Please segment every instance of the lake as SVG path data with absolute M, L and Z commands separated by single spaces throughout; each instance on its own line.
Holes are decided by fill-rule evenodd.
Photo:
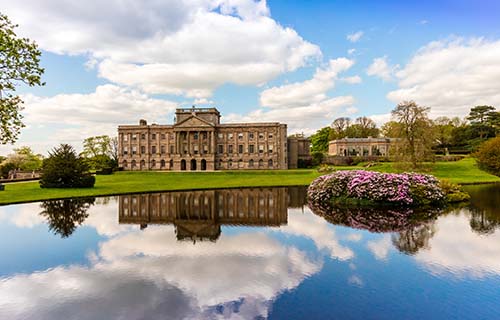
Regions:
M 339 210 L 334 216 L 308 208 L 304 187 L 276 188 L 251 188 L 159 193 L 51 201 L 4 206 L 0 207 L 0 319 L 311 319 L 500 319 L 500 185 L 467 186 L 472 198 L 468 205 L 420 215 L 418 219 L 388 218 L 383 211 Z

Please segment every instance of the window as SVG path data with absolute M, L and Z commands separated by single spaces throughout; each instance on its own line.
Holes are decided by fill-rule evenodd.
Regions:
M 166 134 L 161 134 L 160 137 L 162 140 L 166 139 Z
M 141 134 L 141 139 L 144 140 L 146 139 L 146 135 L 145 134 Z
M 219 144 L 218 147 L 218 153 L 221 154 L 224 152 L 224 146 L 221 144 Z
M 170 145 L 170 154 L 173 154 L 174 152 L 174 146 L 172 145 Z
M 252 144 L 248 146 L 249 152 L 250 154 L 251 152 L 251 154 L 255 152 L 254 147 L 256 147 Z
M 199 153 L 199 149 L 198 145 L 194 145 L 193 148 L 194 154 L 198 154 Z
M 254 134 L 255 133 L 251 132 L 249 134 L 249 139 L 254 139 Z
M 128 154 L 128 147 L 124 147 L 123 150 L 123 154 L 126 155 Z
M 269 153 L 273 153 L 273 146 L 271 143 L 268 147 L 268 151 Z
M 259 139 L 264 139 L 264 133 L 259 133 Z
M 273 161 L 274 160 L 270 159 L 268 161 L 268 167 L 271 168 L 273 167 Z
M 228 146 L 228 153 L 232 154 L 233 152 L 233 145 L 231 144 L 229 145 Z
M 219 139 L 223 139 L 224 136 L 223 133 L 218 133 L 218 137 Z
M 268 136 L 269 139 L 272 139 L 273 138 L 273 134 L 271 132 Z
M 167 153 L 166 152 L 166 146 L 165 145 L 161 145 L 160 149 L 160 153 L 163 154 Z
M 233 133 L 228 133 L 228 139 L 233 139 Z
M 132 140 L 137 140 L 137 135 L 136 134 L 132 134 Z
M 229 159 L 228 162 L 228 168 L 231 168 L 232 166 L 232 159 Z
M 203 153 L 206 154 L 208 153 L 208 145 L 203 145 Z
M 154 132 L 151 136 L 152 141 L 153 140 L 156 140 L 156 135 Z
M 128 140 L 128 134 L 124 134 L 123 137 L 123 141 L 127 142 Z
M 141 150 L 140 148 L 141 152 L 141 154 L 142 154 L 146 153 L 146 149 L 145 146 L 141 146 Z
M 199 136 L 199 135 L 196 131 L 194 134 L 194 140 L 198 140 Z
M 253 168 L 254 166 L 254 160 L 252 159 L 250 159 L 248 164 L 249 168 Z
M 238 153 L 241 154 L 243 153 L 243 145 L 239 144 L 241 145 L 238 145 Z
M 243 133 L 238 133 L 238 138 L 239 140 L 243 140 Z
M 264 153 L 264 145 L 259 145 L 259 153 Z
M 154 160 L 152 160 L 151 163 L 152 168 L 155 168 L 156 166 L 156 161 Z
M 156 154 L 156 150 L 157 152 L 156 147 L 157 146 L 151 146 L 151 152 L 152 154 Z
M 207 139 L 207 132 L 202 132 L 202 139 L 205 140 Z
M 132 154 L 136 154 L 137 152 L 137 148 L 138 147 L 134 146 L 132 148 Z
M 163 168 L 165 167 L 165 160 L 162 159 L 160 162 L 160 167 Z

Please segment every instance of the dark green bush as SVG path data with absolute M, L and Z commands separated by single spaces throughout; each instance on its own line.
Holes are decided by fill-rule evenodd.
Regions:
M 99 175 L 111 175 L 113 172 L 113 168 L 109 167 L 105 167 L 107 168 L 103 168 L 100 170 L 96 171 L 96 174 Z
M 86 188 L 93 187 L 95 183 L 95 176 L 90 175 L 88 166 L 84 160 L 77 155 L 73 147 L 67 144 L 62 144 L 57 148 L 55 148 L 43 162 L 40 184 L 41 188 Z

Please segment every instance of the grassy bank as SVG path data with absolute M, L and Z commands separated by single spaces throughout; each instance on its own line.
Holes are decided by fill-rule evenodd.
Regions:
M 263 186 L 278 186 L 307 185 L 315 178 L 321 174 L 315 170 L 281 170 L 277 171 L 233 171 L 211 172 L 121 172 L 106 176 L 96 176 L 96 187 L 88 189 L 40 189 L 38 182 L 28 182 L 5 184 L 5 191 L 0 191 L 0 204 L 15 203 L 51 199 L 87 196 L 112 195 L 139 192 L 144 192 L 199 189 Z M 455 162 L 437 162 L 430 173 L 441 179 L 447 179 L 454 183 L 463 184 L 488 183 L 500 182 L 500 178 L 489 174 L 479 169 L 472 158 L 468 158 Z M 384 172 L 397 172 L 392 163 L 380 163 L 368 169 Z M 365 169 L 361 166 L 352 167 L 337 167 L 337 169 Z

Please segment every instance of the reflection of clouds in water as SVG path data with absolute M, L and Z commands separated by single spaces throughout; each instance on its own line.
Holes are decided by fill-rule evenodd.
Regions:
M 301 209 L 288 208 L 288 222 L 286 226 L 280 227 L 280 231 L 287 233 L 312 239 L 319 250 L 324 249 L 328 250 L 332 258 L 336 258 L 340 260 L 346 260 L 354 258 L 354 252 L 350 249 L 340 244 L 333 226 L 323 218 L 312 213 L 310 209 L 306 207 L 303 214 Z
M 345 240 L 353 242 L 360 242 L 362 239 L 362 235 L 359 233 L 350 233 L 344 237 Z
M 157 318 L 171 312 L 173 318 L 209 318 L 211 312 L 233 315 L 231 311 L 232 304 L 238 303 L 239 316 L 251 317 L 267 316 L 269 302 L 281 292 L 295 288 L 308 276 L 318 272 L 322 266 L 321 262 L 309 260 L 304 253 L 292 247 L 286 247 L 262 233 L 221 236 L 217 244 L 202 242 L 195 244 L 177 241 L 170 231 L 162 226 L 120 235 L 101 244 L 97 259 L 90 268 L 75 266 L 59 267 L 43 272 L 26 275 L 16 275 L 0 282 L 0 318 L 23 318 L 44 319 L 65 318 L 102 319 L 124 317 L 131 319 L 142 318 Z
M 363 280 L 358 276 L 357 275 L 353 275 L 348 278 L 348 283 L 359 287 L 362 287 L 364 284 Z
M 368 241 L 367 244 L 368 249 L 371 251 L 377 260 L 386 260 L 390 250 L 392 249 L 392 244 L 390 235 L 386 234 L 385 233 L 382 237 L 377 240 Z
M 5 221 L 11 223 L 17 227 L 22 228 L 32 228 L 39 224 L 45 223 L 45 218 L 38 214 L 42 211 L 39 203 L 28 203 L 26 204 L 20 204 L 2 207 L 0 207 L 0 222 Z
M 436 274 L 444 274 L 446 273 L 461 277 L 466 276 L 481 278 L 490 274 L 500 274 L 500 230 L 497 230 L 492 234 L 488 236 L 482 236 L 472 230 L 469 223 L 469 216 L 464 209 L 458 215 L 448 215 L 439 217 L 436 222 L 436 231 L 433 237 L 429 241 L 429 249 L 421 250 L 415 255 L 416 260 L 424 266 L 429 271 Z

